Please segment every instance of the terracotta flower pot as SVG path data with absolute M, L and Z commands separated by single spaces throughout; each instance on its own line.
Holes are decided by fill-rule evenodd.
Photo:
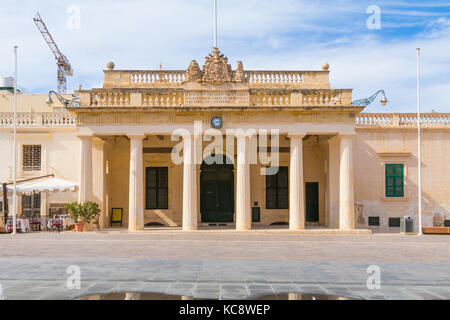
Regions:
M 78 232 L 83 232 L 85 227 L 85 223 L 75 223 L 75 231 Z

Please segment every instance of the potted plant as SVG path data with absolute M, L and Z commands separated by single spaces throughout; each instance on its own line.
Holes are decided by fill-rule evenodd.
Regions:
M 83 232 L 86 224 L 88 224 L 100 213 L 100 209 L 97 203 L 90 201 L 88 201 L 83 203 L 73 202 L 66 205 L 64 209 L 68 210 L 71 216 L 75 221 L 75 228 L 76 232 Z

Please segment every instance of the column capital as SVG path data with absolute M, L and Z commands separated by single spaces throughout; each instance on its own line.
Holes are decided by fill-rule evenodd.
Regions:
M 135 140 L 139 139 L 142 140 L 146 138 L 146 136 L 144 135 L 128 135 L 126 136 L 130 139 L 137 139 Z
M 341 133 L 339 134 L 339 138 L 352 138 L 356 136 L 357 135 L 356 131 L 355 133 Z
M 94 144 L 99 145 L 103 145 L 107 142 L 99 137 L 94 137 L 93 140 Z
M 238 138 L 251 138 L 252 136 L 256 136 L 256 133 L 239 132 L 237 132 L 236 134 L 235 132 L 235 137 Z
M 92 135 L 77 135 L 77 137 L 81 140 L 91 140 L 95 137 Z
M 296 138 L 302 138 L 302 139 L 307 135 L 302 133 L 301 134 L 299 133 L 300 134 L 295 133 L 291 134 L 288 133 L 287 136 L 289 139 Z
M 198 133 L 188 133 L 190 134 L 181 135 L 180 137 L 184 140 L 190 139 L 188 140 L 194 140 L 198 139 L 203 138 L 202 134 Z
M 340 139 L 342 136 L 337 135 L 335 136 L 334 136 L 327 141 L 329 145 L 330 143 L 330 145 L 333 144 L 338 144 L 340 143 Z

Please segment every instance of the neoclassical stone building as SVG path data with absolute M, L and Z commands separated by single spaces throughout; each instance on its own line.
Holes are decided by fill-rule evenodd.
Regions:
M 19 127 L 19 148 L 25 153 L 24 145 L 41 145 L 41 165 L 59 177 L 78 182 L 80 187 L 76 195 L 40 195 L 40 214 L 47 214 L 52 202 L 60 203 L 78 197 L 81 201 L 94 200 L 102 206 L 101 222 L 104 227 L 110 226 L 113 209 L 123 209 L 123 223 L 131 231 L 142 230 L 146 227 L 158 225 L 194 230 L 199 226 L 232 225 L 238 230 L 249 230 L 258 225 L 288 224 L 290 230 L 318 229 L 339 230 L 343 232 L 363 232 L 367 229 L 378 230 L 396 230 L 399 218 L 408 215 L 414 218 L 417 226 L 417 117 L 412 114 L 381 114 L 361 113 L 365 107 L 352 105 L 352 89 L 331 89 L 329 81 L 329 67 L 325 64 L 321 71 L 249 71 L 239 61 L 234 69 L 217 48 L 206 58 L 202 68 L 193 60 L 187 70 L 159 70 L 153 71 L 115 70 L 114 63 L 108 63 L 103 88 L 79 91 L 80 106 L 66 108 L 65 112 L 57 112 L 40 102 L 43 112 L 22 110 Z M 450 156 L 445 152 L 450 146 L 449 114 L 423 114 L 423 159 L 424 225 L 433 225 L 433 219 L 450 217 Z M 3 109 L 0 118 L 0 144 L 11 151 L 11 113 Z M 9 156 L 2 156 L 3 167 L 0 178 L 4 181 L 11 180 L 10 170 L 5 170 L 12 161 Z M 18 164 L 23 165 L 23 154 Z

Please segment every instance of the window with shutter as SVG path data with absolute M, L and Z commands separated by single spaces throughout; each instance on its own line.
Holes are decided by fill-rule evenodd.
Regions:
M 386 197 L 404 197 L 404 164 L 386 164 L 385 182 L 386 186 Z
M 150 210 L 153 209 L 168 209 L 168 167 L 147 167 L 146 170 L 146 209 Z
M 288 177 L 288 167 L 280 167 L 278 173 L 274 175 L 266 175 L 266 209 L 287 209 L 289 208 Z
M 41 169 L 41 145 L 23 145 L 23 160 L 22 158 L 23 171 L 40 171 Z

